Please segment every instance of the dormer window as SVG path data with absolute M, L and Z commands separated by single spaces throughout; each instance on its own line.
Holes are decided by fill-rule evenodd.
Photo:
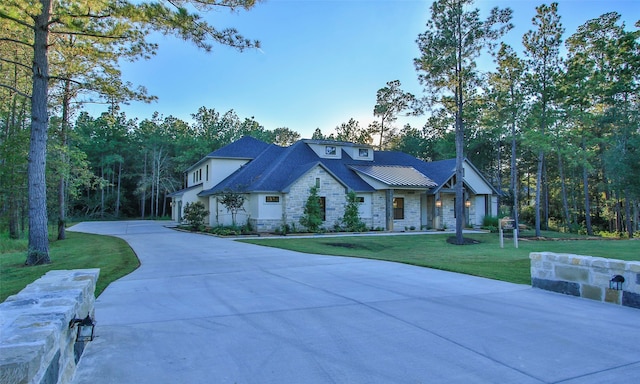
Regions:
M 326 155 L 335 156 L 337 152 L 336 147 L 334 146 L 326 146 L 325 149 L 325 153 Z
M 368 157 L 369 155 L 369 149 L 365 148 L 360 148 L 359 151 L 359 157 Z

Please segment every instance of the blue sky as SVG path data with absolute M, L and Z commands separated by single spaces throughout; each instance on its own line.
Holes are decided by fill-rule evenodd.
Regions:
M 152 104 L 133 103 L 121 107 L 129 118 L 146 119 L 156 110 L 163 116 L 173 115 L 188 122 L 201 105 L 224 113 L 233 108 L 241 118 L 253 117 L 268 130 L 286 126 L 308 139 L 317 127 L 326 135 L 340 124 L 354 118 L 366 127 L 374 118 L 372 113 L 377 90 L 392 80 L 400 80 L 405 90 L 421 96 L 422 92 L 412 60 L 419 55 L 415 40 L 426 28 L 431 1 L 393 0 L 266 0 L 249 11 L 233 13 L 223 10 L 208 13 L 206 19 L 218 27 L 236 27 L 245 37 L 261 40 L 262 49 L 239 52 L 228 47 L 216 46 L 210 54 L 200 51 L 191 44 L 175 38 L 159 36 L 153 40 L 160 44 L 158 54 L 149 60 L 122 64 L 124 79 L 145 87 L 160 99 Z M 566 30 L 564 39 L 570 36 L 579 25 L 606 12 L 618 11 L 630 30 L 640 17 L 640 0 L 559 0 L 559 12 Z M 516 27 L 503 39 L 517 50 L 521 49 L 522 34 L 532 28 L 531 20 L 542 1 L 520 0 L 476 0 L 475 6 L 486 15 L 493 6 L 510 7 L 514 10 L 513 22 Z M 424 125 L 425 117 L 398 120 L 398 127 L 407 122 L 416 128 Z M 100 113 L 105 107 L 94 106 L 87 109 L 92 113 Z M 483 61 L 487 67 L 492 63 L 489 57 Z

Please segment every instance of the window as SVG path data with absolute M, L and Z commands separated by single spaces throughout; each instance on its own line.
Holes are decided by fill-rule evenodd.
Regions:
M 364 203 L 365 199 L 363 198 L 365 197 L 360 196 L 356 197 L 356 202 L 360 203 Z
M 206 176 L 206 181 L 210 180 L 209 179 L 209 166 L 207 163 L 206 168 L 206 173 L 205 178 Z
M 394 198 L 393 201 L 393 210 L 394 218 L 395 220 L 399 220 L 404 219 L 404 198 Z
M 336 147 L 334 146 L 327 146 L 326 145 L 325 150 L 326 155 L 332 155 L 332 156 L 336 155 Z
M 360 150 L 359 148 L 359 157 L 368 157 L 369 155 L 369 150 L 365 148 L 361 148 Z
M 280 196 L 266 196 L 265 198 L 265 202 L 268 203 L 279 203 L 280 199 Z
M 316 178 L 315 181 L 315 186 L 316 188 L 320 188 L 320 178 Z
M 320 207 L 322 214 L 322 221 L 326 221 L 326 197 L 319 197 L 319 201 Z
M 193 183 L 194 183 L 198 182 L 202 180 L 202 169 L 200 168 L 199 170 L 195 171 L 194 170 L 193 177 Z

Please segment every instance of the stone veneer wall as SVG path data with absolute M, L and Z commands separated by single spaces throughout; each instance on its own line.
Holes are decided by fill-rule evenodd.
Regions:
M 421 201 L 419 192 L 402 190 L 396 190 L 394 193 L 394 198 L 404 198 L 404 219 L 394 219 L 394 231 L 404 231 L 412 226 L 419 230 L 421 229 Z
M 9 297 L 6 301 L 0 304 L 0 384 L 38 384 L 69 383 L 73 377 L 77 363 L 84 349 L 84 343 L 75 343 L 76 328 L 70 329 L 69 324 L 72 319 L 86 317 L 89 313 L 93 318 L 96 282 L 99 275 L 99 269 L 86 269 L 82 270 L 63 270 L 51 271 L 25 288 L 17 294 Z
M 320 187 L 317 192 L 319 197 L 325 197 L 326 205 L 326 219 L 323 223 L 322 228 L 331 229 L 336 222 L 342 219 L 346 202 L 346 191 L 344 186 L 337 181 L 321 167 L 317 166 L 308 172 L 291 186 L 288 194 L 285 194 L 284 202 L 285 206 L 285 216 L 284 221 L 289 224 L 293 224 L 300 230 L 301 226 L 299 222 L 304 210 L 305 205 L 309 196 L 311 187 L 316 185 L 316 178 L 320 178 Z
M 559 254 L 548 252 L 534 252 L 530 254 L 532 286 L 538 288 L 575 296 L 637 308 L 640 308 L 640 261 L 627 261 L 569 254 Z M 610 281 L 616 274 L 624 277 L 625 281 L 622 285 L 622 290 L 610 289 Z

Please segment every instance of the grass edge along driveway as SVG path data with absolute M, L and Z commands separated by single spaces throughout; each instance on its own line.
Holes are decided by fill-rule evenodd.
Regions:
M 95 296 L 99 296 L 110 283 L 130 273 L 139 267 L 139 260 L 131 248 L 124 240 L 115 237 L 67 231 L 67 240 L 50 242 L 50 254 L 52 262 L 50 264 L 35 266 L 25 266 L 26 252 L 26 241 L 2 239 L 2 252 L 0 252 L 0 302 L 2 302 L 9 296 L 17 293 L 25 287 L 51 270 L 64 270 L 94 268 L 100 268 L 100 274 L 97 282 Z
M 640 240 L 565 240 L 561 239 L 545 240 L 520 240 L 518 249 L 514 248 L 512 238 L 505 239 L 505 247 L 501 249 L 498 235 L 494 233 L 478 234 L 465 234 L 465 238 L 471 238 L 481 243 L 470 245 L 451 245 L 446 240 L 453 235 L 449 234 L 423 234 L 392 236 L 379 235 L 373 236 L 325 236 L 321 235 L 311 238 L 281 238 L 243 239 L 238 241 L 259 245 L 279 248 L 307 253 L 365 258 L 389 261 L 461 273 L 520 284 L 531 284 L 529 253 L 543 251 L 574 254 L 625 260 L 640 260 Z

